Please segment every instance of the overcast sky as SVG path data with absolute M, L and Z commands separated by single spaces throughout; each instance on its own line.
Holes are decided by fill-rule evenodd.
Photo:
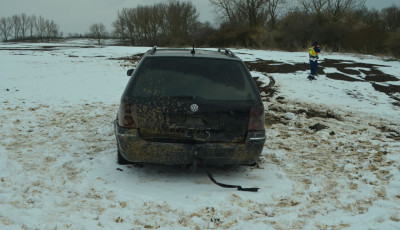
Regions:
M 108 31 L 112 31 L 112 22 L 115 21 L 118 10 L 125 8 L 133 8 L 139 5 L 150 5 L 161 2 L 168 2 L 165 0 L 0 0 L 0 18 L 23 13 L 30 15 L 42 16 L 46 19 L 52 20 L 60 26 L 60 30 L 66 35 L 69 33 L 85 33 L 89 30 L 89 26 L 94 23 L 103 23 L 106 27 Z M 213 9 L 208 0 L 190 0 L 197 9 L 200 14 L 199 21 L 209 21 L 214 24 L 214 16 Z M 399 0 L 366 0 L 367 7 L 372 8 L 381 9 L 395 4 L 400 6 Z

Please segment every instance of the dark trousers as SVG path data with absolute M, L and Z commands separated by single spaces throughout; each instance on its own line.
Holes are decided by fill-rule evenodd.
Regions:
M 312 76 L 316 75 L 318 68 L 318 62 L 317 60 L 315 61 L 310 60 L 310 67 L 311 75 L 314 75 Z

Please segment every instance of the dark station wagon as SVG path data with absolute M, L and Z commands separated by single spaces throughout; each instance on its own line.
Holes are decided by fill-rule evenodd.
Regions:
M 256 162 L 262 151 L 265 142 L 264 113 L 264 107 L 256 86 L 248 70 L 242 60 L 229 50 L 225 49 L 212 51 L 208 50 L 182 49 L 158 49 L 153 46 L 143 57 L 135 70 L 127 70 L 130 79 L 123 93 L 115 122 L 115 129 L 118 151 L 118 164 L 139 163 L 139 162 L 169 165 L 193 164 L 198 158 L 208 165 L 251 164 Z

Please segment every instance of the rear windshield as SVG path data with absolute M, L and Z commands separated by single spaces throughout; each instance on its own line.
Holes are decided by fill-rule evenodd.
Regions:
M 217 59 L 191 58 L 164 58 L 147 58 L 143 63 L 133 79 L 133 88 L 130 86 L 130 96 L 137 97 L 159 97 L 168 96 L 180 97 L 190 96 L 199 97 L 208 100 L 239 101 L 255 101 L 257 98 L 247 71 L 242 62 Z

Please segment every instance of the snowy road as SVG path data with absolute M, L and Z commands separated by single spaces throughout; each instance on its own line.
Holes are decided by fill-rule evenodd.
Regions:
M 79 48 L 83 43 L 56 44 L 57 48 L 44 51 L 30 49 L 39 48 L 44 44 L 0 44 L 0 157 L 0 229 L 368 229 L 400 229 L 400 111 L 390 96 L 374 90 L 370 83 L 356 82 L 352 83 L 329 79 L 321 75 L 318 81 L 311 83 L 306 80 L 302 71 L 293 74 L 251 72 L 268 84 L 267 75 L 274 78 L 276 92 L 272 98 L 265 97 L 267 141 L 258 167 L 241 166 L 211 169 L 218 181 L 250 187 L 261 187 L 258 193 L 249 193 L 216 187 L 200 169 L 193 173 L 190 168 L 147 165 L 119 166 L 116 162 L 116 144 L 112 124 L 121 94 L 128 79 L 124 74 L 130 63 L 117 58 L 145 52 L 146 48 L 126 47 L 101 47 Z M 246 61 L 269 60 L 278 56 L 281 63 L 302 63 L 306 58 L 304 54 L 269 51 L 237 50 L 238 55 Z M 400 62 L 383 62 L 380 58 L 351 56 L 349 61 L 387 65 L 378 69 L 399 79 Z M 337 54 L 324 54 L 326 58 L 343 59 L 350 57 Z M 317 131 L 309 128 L 319 123 L 327 128 Z M 360 94 L 351 94 L 355 89 Z M 389 84 L 398 85 L 396 80 Z

